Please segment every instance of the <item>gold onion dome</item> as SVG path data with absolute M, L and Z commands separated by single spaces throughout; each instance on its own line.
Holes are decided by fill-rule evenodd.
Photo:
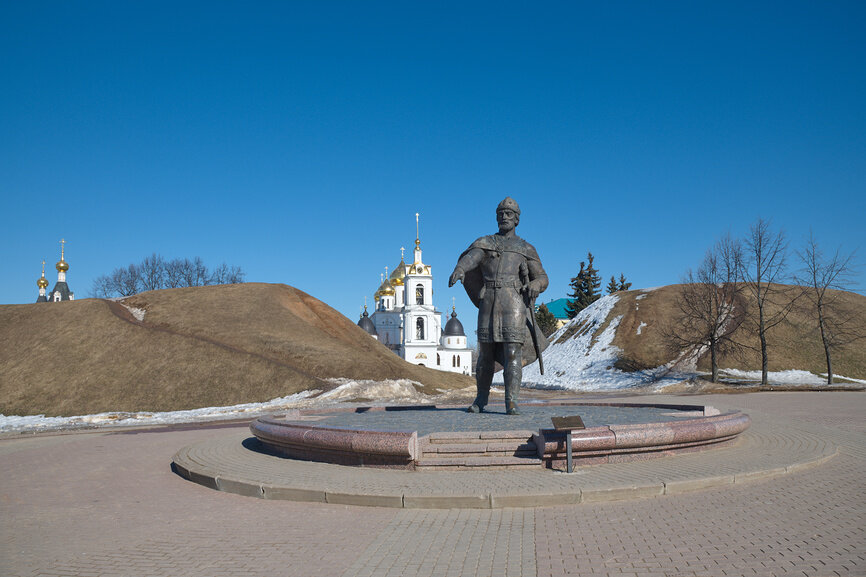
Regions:
M 377 292 L 378 292 L 380 296 L 386 295 L 391 296 L 395 295 L 395 290 L 387 279 L 382 282 L 379 288 Z
M 37 284 L 40 289 L 48 288 L 48 281 L 45 277 L 45 260 L 42 260 L 42 270 L 41 277 L 37 280 Z
M 64 260 L 65 238 L 60 241 L 61 245 L 61 258 L 56 264 L 56 270 L 59 272 L 63 272 L 68 271 L 69 267 L 68 263 Z
M 402 257 L 399 264 L 390 275 L 389 281 L 392 286 L 403 286 L 407 267 Z

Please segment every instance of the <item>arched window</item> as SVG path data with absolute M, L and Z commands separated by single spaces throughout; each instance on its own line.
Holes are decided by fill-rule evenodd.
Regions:
M 437 366 L 441 365 L 440 353 L 439 355 L 437 352 Z
M 424 288 L 422 284 L 418 284 L 415 291 L 416 299 L 416 304 L 420 305 L 424 303 Z
M 457 359 L 457 365 L 455 366 L 460 366 L 461 362 L 460 364 L 460 357 L 458 354 Z
M 418 318 L 416 322 L 416 337 L 418 340 L 422 340 L 425 338 L 424 333 L 424 318 Z

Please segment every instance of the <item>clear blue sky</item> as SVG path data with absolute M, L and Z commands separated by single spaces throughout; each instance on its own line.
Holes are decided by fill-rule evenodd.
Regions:
M 542 301 L 565 296 L 569 279 L 590 249 L 605 280 L 623 271 L 636 288 L 676 283 L 722 233 L 743 234 L 757 217 L 770 218 L 798 247 L 811 228 L 825 248 L 860 249 L 860 263 L 866 259 L 866 2 L 564 2 L 546 3 L 206 2 L 49 2 L 0 3 L 0 303 L 33 303 L 42 258 L 53 287 L 60 238 L 66 238 L 70 285 L 79 299 L 90 295 L 93 278 L 156 251 L 167 257 L 201 256 L 210 266 L 225 262 L 243 267 L 249 281 L 286 282 L 320 298 L 356 321 L 364 295 L 372 296 L 384 268 L 399 263 L 399 248 L 414 243 L 414 214 L 420 211 L 423 258 L 433 266 L 435 300 L 444 312 L 454 296 L 466 329 L 474 329 L 475 310 L 460 288 L 447 289 L 447 278 L 460 252 L 476 237 L 495 231 L 494 207 L 507 194 L 518 200 L 524 213 L 517 233 L 536 245 L 552 282 Z M 860 272 L 858 291 L 866 287 L 866 272 Z

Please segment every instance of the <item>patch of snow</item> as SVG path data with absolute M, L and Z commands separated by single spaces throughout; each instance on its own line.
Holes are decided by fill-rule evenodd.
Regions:
M 209 407 L 197 409 L 167 412 L 113 412 L 67 417 L 47 417 L 43 415 L 19 416 L 7 416 L 0 414 L 0 432 L 32 432 L 98 426 L 144 426 L 162 424 L 173 424 L 234 419 L 261 414 L 277 412 L 304 404 L 305 400 L 321 391 L 309 390 L 261 403 L 250 403 L 219 407 Z
M 550 337 L 551 346 L 542 354 L 546 373 L 541 376 L 537 361 L 523 368 L 523 386 L 547 389 L 562 389 L 582 391 L 595 390 L 614 390 L 649 384 L 664 387 L 694 376 L 675 373 L 668 367 L 660 367 L 654 370 L 627 373 L 613 367 L 621 350 L 611 344 L 623 316 L 614 317 L 600 334 L 595 335 L 605 322 L 619 299 L 617 295 L 608 295 L 600 299 L 582 311 L 573 319 Z M 503 381 L 503 375 L 501 371 L 494 376 L 494 382 L 500 385 Z
M 252 403 L 169 412 L 113 412 L 67 417 L 47 417 L 43 415 L 19 416 L 7 416 L 0 414 L 0 433 L 19 432 L 32 432 L 99 427 L 120 427 L 143 426 L 188 423 L 246 418 L 281 412 L 291 408 L 309 407 L 319 405 L 330 405 L 361 399 L 370 400 L 377 404 L 448 402 L 456 395 L 470 396 L 475 394 L 475 386 L 460 390 L 440 390 L 440 395 L 429 396 L 418 390 L 420 383 L 405 379 L 378 381 L 345 379 L 326 379 L 337 387 L 324 393 L 317 389 L 310 390 L 260 403 Z
M 647 323 L 643 322 L 641 322 L 637 329 L 637 335 L 641 335 L 642 329 L 643 327 L 647 326 Z
M 646 297 L 647 296 L 646 292 L 635 297 L 636 302 L 637 301 L 642 299 Z
M 643 293 L 646 293 L 654 291 L 662 287 L 653 287 L 643 288 L 639 290 Z M 641 295 L 644 296 L 646 295 Z
M 401 401 L 420 401 L 429 400 L 430 397 L 417 389 L 423 385 L 417 382 L 406 379 L 380 381 L 366 380 L 356 380 L 341 378 L 327 380 L 332 383 L 338 385 L 335 389 L 319 395 L 316 400 L 343 401 L 360 398 L 373 399 L 386 402 Z
M 854 382 L 862 384 L 866 384 L 866 380 L 859 379 L 848 377 L 842 375 L 834 374 L 834 379 L 844 379 L 848 381 Z M 827 374 L 827 373 L 822 373 L 822 375 L 826 380 Z
M 129 306 L 121 302 L 120 304 L 130 312 L 139 322 L 143 321 L 147 310 Z
M 823 378 L 808 371 L 802 370 L 783 370 L 785 371 L 768 372 L 768 383 L 773 384 L 798 385 L 817 385 L 826 384 L 826 376 Z M 747 371 L 735 369 L 720 369 L 720 375 L 731 377 L 744 380 L 760 381 L 762 374 L 760 370 L 751 371 Z

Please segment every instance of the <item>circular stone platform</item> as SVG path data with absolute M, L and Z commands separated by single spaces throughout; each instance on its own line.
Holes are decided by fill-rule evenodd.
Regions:
M 732 443 L 714 450 L 675 455 L 660 459 L 577 468 L 572 474 L 534 467 L 505 471 L 481 467 L 448 472 L 421 470 L 412 471 L 346 466 L 284 458 L 264 451 L 261 442 L 244 431 L 225 431 L 212 439 L 184 447 L 173 457 L 173 469 L 183 477 L 213 489 L 261 498 L 355 505 L 415 508 L 486 508 L 548 506 L 657 496 L 754 481 L 791 473 L 820 463 L 835 456 L 837 449 L 829 440 L 791 426 L 790 422 L 763 415 Z
M 432 406 L 362 407 L 349 409 L 296 411 L 286 415 L 258 418 L 250 426 L 251 431 L 268 451 L 285 457 L 338 464 L 409 469 L 430 469 L 496 467 L 527 467 L 566 468 L 567 432 L 553 429 L 552 418 L 579 416 L 585 426 L 572 431 L 571 447 L 576 466 L 641 460 L 730 442 L 750 424 L 748 416 L 737 411 L 722 413 L 712 407 L 662 404 L 548 402 L 523 403 L 520 416 L 505 415 L 504 406 L 495 405 L 482 414 L 468 414 L 463 406 Z

